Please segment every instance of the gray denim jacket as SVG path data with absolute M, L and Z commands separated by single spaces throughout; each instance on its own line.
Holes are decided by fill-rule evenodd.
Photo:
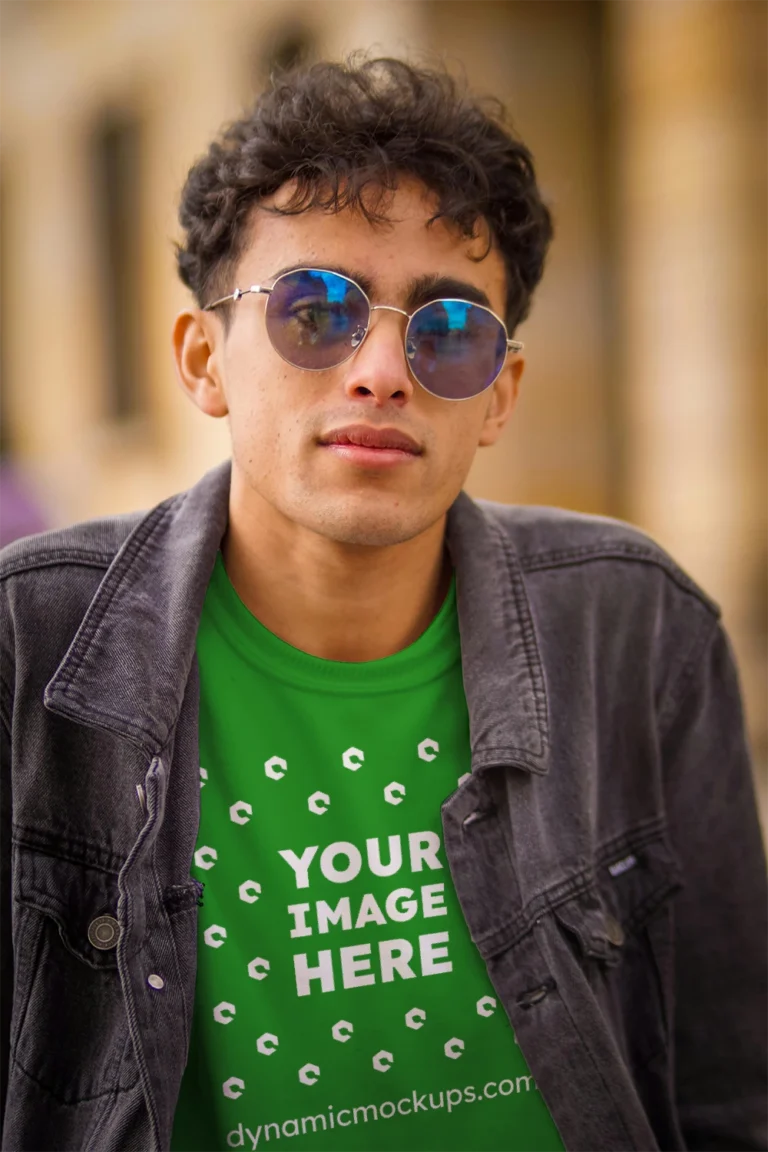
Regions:
M 765 874 L 734 664 L 715 606 L 660 549 L 628 524 L 556 510 L 474 502 L 462 493 L 449 512 L 447 542 L 456 570 L 464 679 L 471 726 L 472 774 L 442 805 L 445 849 L 466 920 L 567 1149 L 764 1149 L 765 1131 L 766 911 Z M 188 1045 L 195 983 L 198 886 L 189 876 L 199 814 L 197 627 L 214 561 L 226 527 L 230 472 L 226 464 L 148 513 L 98 521 L 20 541 L 0 554 L 2 625 L 2 1053 L 8 1081 L 2 1147 L 7 1150 L 89 1149 L 93 1151 L 167 1149 Z M 103 914 L 120 922 L 113 947 L 95 947 L 89 928 Z

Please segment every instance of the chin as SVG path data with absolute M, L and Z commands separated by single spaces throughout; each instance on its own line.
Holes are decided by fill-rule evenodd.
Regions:
M 388 547 L 404 543 L 418 535 L 423 529 L 410 528 L 406 523 L 378 522 L 369 520 L 356 523 L 349 523 L 335 526 L 325 525 L 320 530 L 324 535 L 340 544 L 365 547 Z
M 419 535 L 428 528 L 437 516 L 431 518 L 414 514 L 404 514 L 401 509 L 382 510 L 373 509 L 327 508 L 307 526 L 324 536 L 340 544 L 369 547 L 387 547 L 403 543 Z

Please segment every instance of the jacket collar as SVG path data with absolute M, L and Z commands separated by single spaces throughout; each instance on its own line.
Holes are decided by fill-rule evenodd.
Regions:
M 45 705 L 53 712 L 78 722 L 112 731 L 154 756 L 167 747 L 177 722 L 195 654 L 196 635 L 208 584 L 227 524 L 231 466 L 228 461 L 206 474 L 193 488 L 160 504 L 139 521 L 118 551 L 94 597 L 67 653 L 45 691 Z M 510 763 L 537 774 L 548 771 L 548 732 L 545 681 L 521 569 L 513 544 L 494 516 L 462 492 L 449 511 L 446 541 L 456 572 L 463 676 L 469 711 L 473 770 Z
M 456 573 L 458 614 L 461 642 L 463 679 L 469 714 L 473 771 L 496 765 L 512 765 L 541 775 L 549 771 L 549 731 L 546 687 L 542 663 L 520 562 L 512 540 L 490 510 L 461 492 L 448 513 L 446 540 Z

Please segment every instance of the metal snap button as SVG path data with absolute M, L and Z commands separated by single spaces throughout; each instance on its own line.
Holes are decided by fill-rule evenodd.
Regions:
M 610 943 L 616 947 L 620 947 L 624 944 L 625 938 L 624 932 L 620 923 L 612 915 L 606 915 L 606 932 Z
M 527 1010 L 543 1001 L 556 987 L 555 981 L 551 978 L 547 978 L 542 985 L 527 991 L 517 998 L 517 1004 L 522 1008 Z
M 479 808 L 469 813 L 462 821 L 462 826 L 467 827 L 477 822 L 485 820 L 491 817 L 495 812 L 495 806 L 491 805 L 485 808 Z
M 147 979 L 148 984 L 154 989 L 161 990 L 164 986 L 164 981 L 162 977 L 156 974 L 150 974 Z
M 120 929 L 118 921 L 110 915 L 103 915 L 93 919 L 88 928 L 88 938 L 92 946 L 100 950 L 108 950 L 113 948 L 117 945 Z

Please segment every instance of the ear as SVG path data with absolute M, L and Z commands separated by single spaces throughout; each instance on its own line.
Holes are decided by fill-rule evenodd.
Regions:
M 519 387 L 525 364 L 523 359 L 519 357 L 510 358 L 492 388 L 487 411 L 478 442 L 478 446 L 490 446 L 496 443 L 512 413 L 516 404 L 519 392 Z
M 221 362 L 224 339 L 224 331 L 220 319 L 198 309 L 188 309 L 179 314 L 174 324 L 172 338 L 174 359 L 178 379 L 184 391 L 201 410 L 212 417 L 220 418 L 228 415 L 228 406 L 224 390 Z

